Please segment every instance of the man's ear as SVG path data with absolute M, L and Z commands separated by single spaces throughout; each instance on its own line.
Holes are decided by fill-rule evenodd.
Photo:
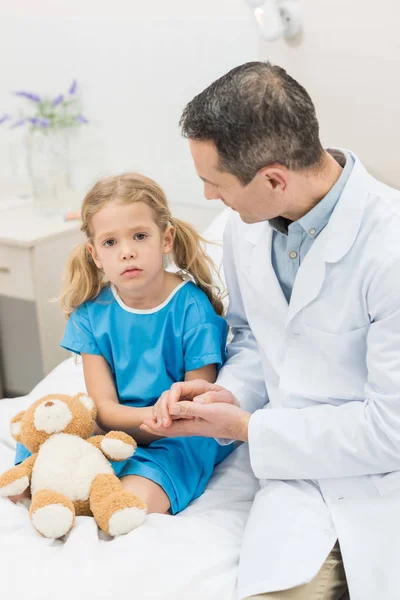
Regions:
M 164 233 L 163 254 L 167 254 L 171 252 L 173 248 L 175 232 L 175 228 L 171 225 L 169 226 L 168 226 Z
M 87 243 L 87 248 L 90 254 L 98 269 L 102 269 L 102 265 L 101 262 L 98 257 L 95 247 L 91 243 Z
M 275 190 L 279 188 L 282 192 L 286 189 L 288 181 L 288 169 L 278 164 L 275 164 L 264 167 L 257 173 L 261 176 L 265 178 L 265 183 Z
M 21 441 L 21 421 L 26 411 L 22 411 L 15 415 L 11 421 L 10 427 L 10 431 L 12 436 L 16 441 L 20 443 Z
M 81 393 L 76 396 L 78 400 L 82 403 L 89 412 L 91 412 L 93 420 L 95 420 L 97 413 L 95 405 L 93 400 L 86 394 Z

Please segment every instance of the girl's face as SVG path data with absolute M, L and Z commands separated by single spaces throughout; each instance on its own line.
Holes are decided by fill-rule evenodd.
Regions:
M 103 270 L 108 279 L 117 287 L 119 293 L 127 297 L 144 296 L 151 291 L 164 272 L 163 263 L 163 255 L 169 253 L 173 246 L 173 226 L 168 227 L 164 233 L 160 229 L 155 222 L 153 213 L 150 207 L 143 202 L 127 203 L 111 201 L 96 213 L 92 219 L 91 228 L 93 235 L 93 244 L 88 243 L 88 248 L 98 268 Z

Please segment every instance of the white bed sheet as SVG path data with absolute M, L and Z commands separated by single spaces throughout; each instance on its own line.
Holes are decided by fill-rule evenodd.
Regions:
M 240 545 L 249 510 L 258 484 L 250 468 L 247 446 L 243 444 L 217 468 L 204 494 L 178 516 L 150 515 L 141 527 L 128 535 L 113 539 L 101 534 L 92 518 L 79 517 L 73 530 L 65 539 L 57 541 L 45 539 L 35 532 L 30 522 L 27 507 L 22 504 L 14 505 L 9 500 L 0 498 L 0 565 L 2 596 L 8 600 L 24 600 L 30 598 L 41 600 L 77 600 L 90 597 L 96 600 L 107 600 L 124 598 L 138 600 L 234 600 Z M 2 472 L 13 465 L 15 444 L 9 433 L 9 423 L 12 416 L 48 392 L 73 393 L 85 390 L 82 368 L 72 357 L 60 365 L 26 396 L 16 399 L 0 400 L 0 468 Z

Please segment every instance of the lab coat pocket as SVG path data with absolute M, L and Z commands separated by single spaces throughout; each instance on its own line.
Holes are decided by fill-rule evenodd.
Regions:
M 287 338 L 283 365 L 280 381 L 280 387 L 292 394 L 298 395 L 315 400 L 335 399 L 340 400 L 364 400 L 364 387 L 367 379 L 366 356 L 366 338 L 368 330 L 368 326 L 342 333 L 330 333 L 318 330 L 303 322 L 297 322 L 289 338 Z
M 393 493 L 400 494 L 400 471 L 396 471 L 378 475 L 373 475 L 372 477 L 374 484 L 378 491 L 382 495 L 387 495 Z

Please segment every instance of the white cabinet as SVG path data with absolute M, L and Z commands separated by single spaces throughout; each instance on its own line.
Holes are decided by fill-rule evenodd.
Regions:
M 50 302 L 60 295 L 64 267 L 73 247 L 85 239 L 80 230 L 80 222 L 65 222 L 61 216 L 44 217 L 36 215 L 32 204 L 15 208 L 0 210 L 0 336 L 1 378 L 4 389 L 12 393 L 26 393 L 51 370 L 69 355 L 59 346 L 65 326 L 65 320 L 58 302 Z

